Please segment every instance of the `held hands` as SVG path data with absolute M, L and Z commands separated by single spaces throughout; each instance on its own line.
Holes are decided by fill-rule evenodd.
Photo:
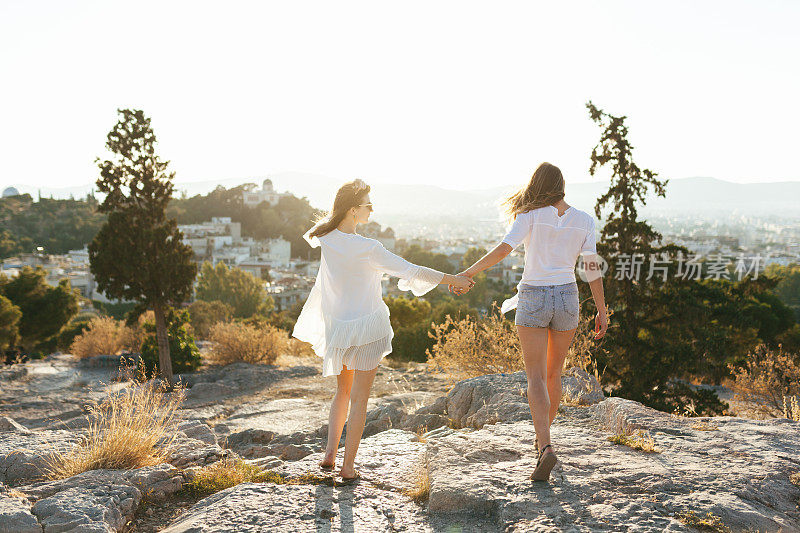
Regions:
M 457 282 L 451 283 L 448 287 L 450 292 L 458 295 L 462 295 L 466 293 L 473 287 L 475 283 L 471 276 L 465 272 L 456 275 L 455 278 Z

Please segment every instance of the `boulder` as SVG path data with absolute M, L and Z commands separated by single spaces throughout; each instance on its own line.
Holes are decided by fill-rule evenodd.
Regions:
M 527 381 L 524 371 L 510 374 L 495 374 L 476 377 L 458 382 L 447 394 L 446 406 L 447 414 L 452 423 L 458 426 L 479 428 L 487 424 L 492 424 L 500 422 L 510 422 L 530 419 L 530 409 L 526 399 Z
M 236 392 L 233 388 L 223 383 L 215 382 L 211 383 L 207 382 L 201 382 L 194 385 L 186 391 L 186 400 L 195 402 L 208 401 L 215 401 L 223 397 L 232 395 Z
M 384 404 L 368 411 L 367 410 L 363 437 L 368 437 L 389 429 L 401 427 L 401 422 L 406 413 L 394 404 Z
M 201 441 L 207 444 L 214 445 L 218 443 L 214 432 L 207 424 L 200 420 L 194 419 L 182 421 L 178 424 L 176 429 L 188 437 Z
M 596 377 L 577 367 L 571 367 L 561 376 L 562 394 L 562 401 L 573 403 L 579 405 L 591 405 L 602 401 L 605 397 L 602 387 Z

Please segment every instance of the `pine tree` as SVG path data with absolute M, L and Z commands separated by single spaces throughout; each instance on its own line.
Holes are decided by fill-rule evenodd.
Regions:
M 140 302 L 140 308 L 150 308 L 154 311 L 159 352 L 160 375 L 172 386 L 173 376 L 165 316 L 168 307 L 186 300 L 190 295 L 196 272 L 192 249 L 181 242 L 182 236 L 175 220 L 166 218 L 166 209 L 172 197 L 174 172 L 167 172 L 168 162 L 160 160 L 155 151 L 156 138 L 148 118 L 139 110 L 121 109 L 118 122 L 108 134 L 106 147 L 114 156 L 110 159 L 97 161 L 101 177 L 96 181 L 98 190 L 106 196 L 97 209 L 108 216 L 107 220 L 89 246 L 90 265 L 99 289 L 109 297 Z

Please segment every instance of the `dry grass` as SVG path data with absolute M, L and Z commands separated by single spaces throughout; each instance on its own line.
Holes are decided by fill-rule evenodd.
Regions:
M 300 358 L 305 357 L 316 357 L 316 355 L 312 348 L 311 344 L 295 338 L 289 338 L 287 342 L 286 353 L 291 356 Z
M 240 459 L 223 459 L 196 472 L 193 478 L 183 486 L 183 490 L 194 496 L 205 496 L 245 482 L 255 482 L 263 477 L 261 469 L 255 466 L 246 463 Z
M 524 370 L 518 337 L 513 329 L 513 323 L 504 319 L 499 313 L 493 312 L 486 317 L 475 320 L 469 316 L 456 321 L 448 314 L 443 323 L 432 325 L 431 336 L 437 341 L 432 349 L 427 351 L 429 367 L 436 371 L 441 371 L 453 378 L 465 378 L 494 373 L 505 373 Z
M 49 479 L 62 479 L 88 470 L 99 469 L 133 469 L 165 462 L 168 458 L 175 435 L 175 411 L 183 401 L 185 390 L 179 383 L 172 392 L 167 392 L 167 384 L 155 378 L 155 373 L 149 381 L 142 370 L 132 383 L 131 387 L 108 395 L 104 400 L 88 405 L 89 427 L 82 436 L 78 447 L 66 453 L 59 453 L 49 460 L 45 470 L 45 477 Z
M 138 345 L 136 332 L 122 321 L 118 321 L 108 317 L 98 317 L 91 320 L 88 329 L 75 337 L 70 347 L 70 352 L 81 358 L 90 357 L 98 355 L 115 355 L 124 350 L 138 350 L 140 343 Z
M 731 531 L 728 527 L 724 525 L 720 517 L 708 511 L 705 516 L 698 515 L 693 511 L 685 511 L 678 513 L 677 518 L 683 523 L 693 527 L 702 531 L 710 531 L 720 533 L 728 533 Z
M 213 344 L 209 357 L 210 362 L 223 365 L 235 362 L 245 362 L 253 364 L 273 364 L 279 355 L 287 351 L 288 336 L 286 332 L 270 325 L 260 327 L 239 323 L 218 323 L 211 327 L 209 339 Z
M 595 331 L 595 319 L 593 315 L 580 320 L 573 339 L 565 359 L 565 368 L 578 367 L 590 374 L 595 376 L 598 381 L 602 383 L 602 376 L 604 372 L 598 369 L 595 354 L 604 349 L 602 346 L 602 339 L 599 341 L 594 339 Z M 611 317 L 614 313 L 612 309 L 607 309 L 609 324 L 609 330 L 616 326 L 611 326 Z
M 456 321 L 448 315 L 443 323 L 432 325 L 432 331 L 429 335 L 436 341 L 432 349 L 427 351 L 429 369 L 443 372 L 453 379 L 460 379 L 495 373 L 508 373 L 524 370 L 519 341 L 513 322 L 504 318 L 496 304 L 487 316 L 476 319 L 468 317 Z M 588 318 L 580 322 L 565 362 L 567 368 L 576 366 L 595 376 L 599 381 L 601 376 L 596 364 L 594 353 L 599 348 L 594 338 L 594 318 Z
M 691 428 L 696 430 L 703 431 L 714 431 L 720 429 L 716 425 L 711 422 L 705 421 L 695 421 L 691 426 Z
M 205 496 L 246 482 L 257 483 L 266 483 L 292 485 L 326 485 L 333 486 L 334 478 L 330 476 L 323 476 L 310 472 L 294 477 L 287 476 L 271 470 L 263 470 L 240 459 L 224 459 L 197 471 L 190 481 L 184 485 L 183 490 L 193 496 Z
M 608 440 L 615 444 L 628 446 L 628 447 L 650 453 L 661 453 L 662 450 L 656 446 L 654 440 L 650 434 L 639 429 L 636 433 L 621 433 L 608 437 Z
M 728 366 L 734 376 L 734 381 L 731 385 L 736 400 L 750 404 L 757 415 L 768 417 L 784 417 L 800 421 L 800 406 L 798 402 L 800 395 L 800 357 L 795 354 L 783 353 L 781 345 L 777 351 L 769 349 L 765 344 L 761 344 L 748 354 L 745 367 Z
M 422 504 L 428 500 L 430 495 L 431 484 L 430 473 L 427 462 L 422 457 L 415 464 L 409 474 L 411 478 L 411 488 L 403 491 L 403 494 L 410 498 L 418 504 Z

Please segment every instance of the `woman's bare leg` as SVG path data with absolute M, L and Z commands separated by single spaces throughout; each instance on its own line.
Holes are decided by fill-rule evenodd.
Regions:
M 351 387 L 353 383 L 354 371 L 344 366 L 341 372 L 337 377 L 337 390 L 332 401 L 329 419 L 328 437 L 325 454 L 320 464 L 322 466 L 330 466 L 334 465 L 341 436 L 345 422 L 347 418 L 349 401 L 350 401 Z
M 545 380 L 547 371 L 547 353 L 548 337 L 547 328 L 518 326 L 517 329 L 522 349 L 528 385 L 527 393 L 535 430 L 538 440 L 539 449 L 550 443 L 549 421 L 550 401 Z
M 368 371 L 362 371 L 356 370 L 350 395 L 350 412 L 347 424 L 347 430 L 345 440 L 345 450 L 343 464 L 340 474 L 344 477 L 353 477 L 355 472 L 354 464 L 355 458 L 365 426 L 366 410 L 371 388 L 378 368 Z
M 564 363 L 571 342 L 574 336 L 576 329 L 561 331 L 548 329 L 549 335 L 547 350 L 547 388 L 550 400 L 549 423 L 552 424 L 557 415 L 562 392 L 561 381 L 561 376 Z

